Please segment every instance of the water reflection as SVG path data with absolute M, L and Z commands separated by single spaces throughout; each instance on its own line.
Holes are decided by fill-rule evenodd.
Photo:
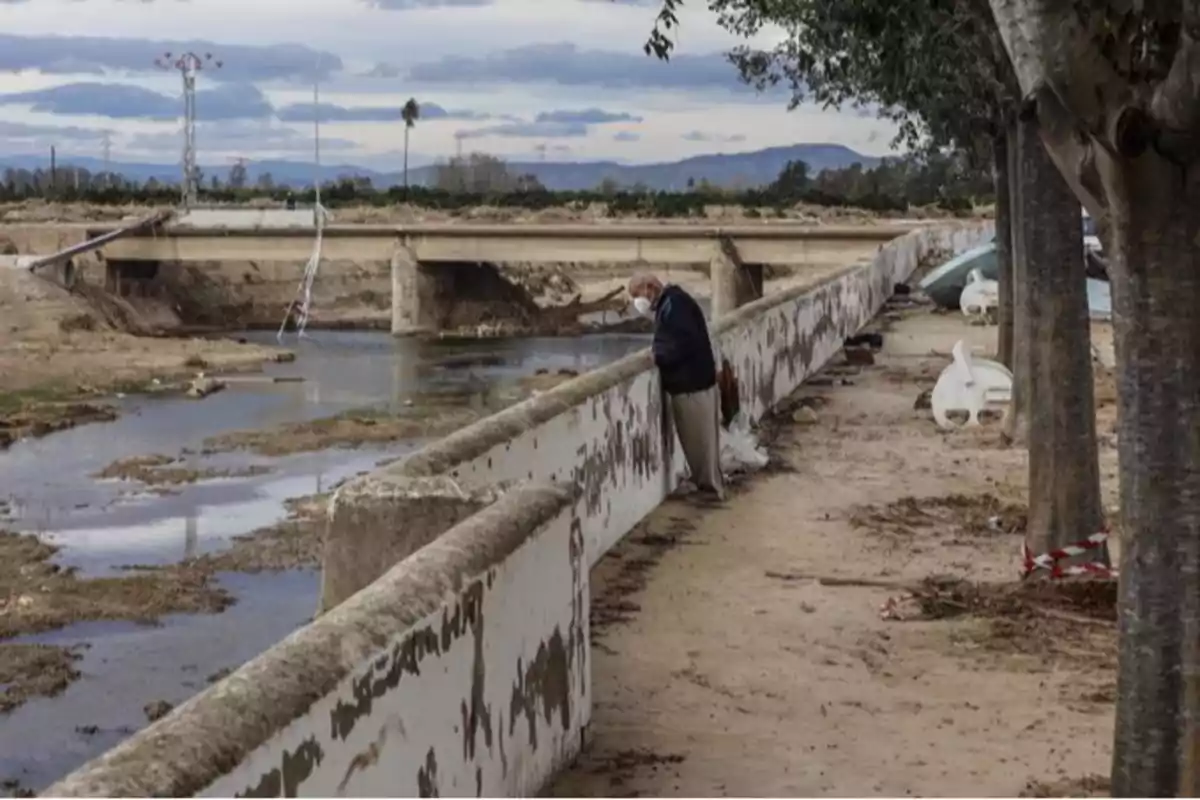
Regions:
M 41 439 L 21 441 L 0 455 L 0 494 L 14 502 L 15 525 L 24 530 L 50 531 L 73 526 L 100 513 L 126 524 L 147 522 L 157 508 L 174 518 L 182 514 L 173 498 L 130 495 L 130 484 L 96 481 L 91 477 L 113 461 L 146 454 L 177 455 L 182 449 L 201 450 L 205 439 L 232 430 L 267 428 L 372 407 L 398 410 L 423 403 L 466 403 L 483 410 L 509 398 L 488 397 L 490 393 L 540 369 L 586 371 L 646 345 L 646 337 L 629 335 L 485 341 L 430 341 L 399 339 L 379 332 L 317 332 L 289 345 L 297 350 L 296 362 L 269 365 L 262 376 L 242 376 L 225 390 L 201 401 L 178 398 L 133 397 L 122 400 L 123 416 L 111 423 L 86 426 Z M 273 332 L 240 333 L 249 341 L 273 342 Z M 244 453 L 229 456 L 234 465 L 247 463 Z M 304 379 L 300 382 L 271 382 L 274 378 Z
M 183 561 L 189 561 L 195 558 L 197 554 L 197 530 L 198 518 L 197 514 L 194 510 L 185 517 L 185 527 Z
M 172 615 L 155 627 L 126 622 L 91 622 L 17 640 L 23 642 L 70 646 L 84 644 L 77 667 L 83 676 L 56 698 L 33 700 L 0 718 L 0 780 L 19 779 L 24 788 L 36 791 L 113 747 L 146 724 L 145 705 L 159 700 L 178 705 L 225 671 L 237 667 L 309 620 L 317 603 L 296 598 L 315 598 L 319 588 L 319 574 L 310 570 L 250 575 L 222 574 L 219 582 L 239 599 L 237 605 L 220 615 Z
M 275 472 L 251 478 L 211 481 L 178 488 L 178 495 L 140 498 L 141 502 L 124 503 L 91 513 L 85 508 L 61 519 L 53 529 L 42 530 L 43 539 L 64 549 L 55 557 L 58 563 L 78 569 L 83 576 L 114 575 L 131 565 L 166 565 L 218 551 L 228 546 L 231 539 L 274 524 L 286 518 L 288 499 L 321 493 L 340 481 L 373 468 L 386 455 L 393 455 L 416 446 L 411 443 L 395 450 L 337 450 L 302 454 L 274 460 Z

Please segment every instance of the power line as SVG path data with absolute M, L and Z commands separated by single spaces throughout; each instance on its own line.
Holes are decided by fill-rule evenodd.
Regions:
M 184 107 L 184 140 L 182 162 L 182 200 L 186 209 L 196 205 L 198 189 L 198 168 L 196 162 L 195 131 L 196 114 L 195 95 L 196 74 L 204 69 L 221 68 L 224 62 L 215 59 L 211 53 L 206 53 L 202 56 L 189 51 L 178 55 L 167 52 L 153 63 L 161 69 L 178 71 L 182 76 Z

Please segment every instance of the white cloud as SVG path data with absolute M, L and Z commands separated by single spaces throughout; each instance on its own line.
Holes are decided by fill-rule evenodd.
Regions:
M 553 158 L 665 161 L 721 150 L 745 150 L 801 142 L 838 142 L 872 155 L 885 153 L 895 128 L 876 119 L 803 107 L 789 114 L 783 97 L 763 98 L 738 85 L 733 67 L 722 63 L 719 53 L 736 43 L 699 0 L 685 4 L 676 57 L 669 65 L 649 60 L 640 50 L 658 8 L 651 0 L 608 2 L 604 0 L 373 0 L 154 0 L 2 0 L 6 34 L 0 38 L 0 95 L 40 91 L 71 83 L 125 84 L 177 99 L 178 75 L 132 72 L 164 43 L 194 42 L 226 61 L 222 78 L 240 93 L 212 97 L 253 106 L 247 84 L 256 84 L 268 104 L 286 119 L 248 124 L 273 133 L 260 139 L 201 136 L 202 159 L 206 147 L 234 148 L 249 156 L 304 150 L 297 142 L 312 134 L 301 110 L 312 101 L 311 76 L 318 71 L 320 52 L 329 76 L 321 85 L 321 102 L 341 109 L 327 118 L 322 130 L 340 145 L 339 159 L 372 163 L 394 157 L 403 132 L 391 111 L 411 96 L 451 112 L 421 120 L 412 134 L 415 161 L 453 154 L 456 133 L 471 131 L 475 147 L 511 157 L 537 152 L 540 143 Z M 2 106 L 9 128 L 0 128 L 0 150 L 11 152 L 50 142 L 53 125 L 64 126 L 59 138 L 89 146 L 103 128 L 114 130 L 114 153 L 173 161 L 178 153 L 178 122 L 104 118 L 93 103 L 81 103 L 82 115 L 58 116 L 62 103 L 37 110 L 31 104 Z M 201 88 L 220 89 L 215 76 L 201 79 Z M 614 115 L 614 119 L 583 118 L 589 112 Z

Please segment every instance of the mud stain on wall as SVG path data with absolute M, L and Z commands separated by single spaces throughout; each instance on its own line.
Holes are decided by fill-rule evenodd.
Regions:
M 584 441 L 577 449 L 577 465 L 572 472 L 570 482 L 581 488 L 583 509 L 590 518 L 604 515 L 606 489 L 617 489 L 619 476 L 631 472 L 637 479 L 644 480 L 655 473 L 664 463 L 660 437 L 656 430 L 662 414 L 662 401 L 660 392 L 651 390 L 647 401 L 639 401 L 631 396 L 635 390 L 632 382 L 593 400 L 592 408 L 606 423 L 606 435 L 595 441 Z
M 534 750 L 538 749 L 537 713 L 540 708 L 548 725 L 558 713 L 564 732 L 569 730 L 571 710 L 571 694 L 569 686 L 570 657 L 561 631 L 557 628 L 548 640 L 542 642 L 533 660 L 522 670 L 518 661 L 518 682 L 513 686 L 510 704 L 509 736 L 514 735 L 518 716 L 523 716 L 527 725 L 529 746 Z
M 425 764 L 418 768 L 417 775 L 418 796 L 422 798 L 439 797 L 436 754 L 431 746 L 425 758 Z
M 330 738 L 335 741 L 348 741 L 353 731 L 377 709 L 377 702 L 401 685 L 406 677 L 419 677 L 427 660 L 448 654 L 462 637 L 473 637 L 473 659 L 470 688 L 460 705 L 463 762 L 474 763 L 479 756 L 479 734 L 488 753 L 497 745 L 492 708 L 486 697 L 485 624 L 484 605 L 487 586 L 495 584 L 496 570 L 492 568 L 466 585 L 453 603 L 442 611 L 441 624 L 418 627 L 376 659 L 350 682 L 350 698 L 339 700 L 330 712 Z M 579 517 L 571 517 L 567 550 L 571 573 L 571 617 L 566 633 L 557 625 L 527 664 L 518 656 L 510 701 L 508 735 L 513 735 L 518 716 L 527 723 L 530 748 L 537 750 L 539 717 L 569 732 L 572 718 L 572 690 L 586 691 L 587 604 L 582 527 Z M 283 768 L 268 771 L 245 796 L 292 796 L 323 756 L 315 740 L 308 740 L 295 752 L 283 751 Z M 337 791 L 344 792 L 356 774 L 377 764 L 390 728 L 404 729 L 397 718 L 385 724 L 370 745 L 352 758 Z M 436 751 L 431 747 L 424 766 L 417 772 L 420 796 L 438 796 Z M 501 734 L 500 747 L 502 769 L 507 774 L 507 759 Z M 482 787 L 483 772 L 478 770 L 475 780 Z
M 419 676 L 422 662 L 429 656 L 438 656 L 448 651 L 455 642 L 469 631 L 481 639 L 482 623 L 482 606 L 485 578 L 481 577 L 468 584 L 456 601 L 453 610 L 445 610 L 439 632 L 428 626 L 413 631 L 402 641 L 393 646 L 391 652 L 378 658 L 365 673 L 352 682 L 353 701 L 340 700 L 330 714 L 331 738 L 345 741 L 359 722 L 371 714 L 376 702 L 398 686 L 405 675 Z
M 311 737 L 302 742 L 294 751 L 283 751 L 281 766 L 268 771 L 255 785 L 242 792 L 235 794 L 235 797 L 296 797 L 301 784 L 311 776 L 313 772 L 321 763 L 325 753 L 315 738 Z
M 344 796 L 346 789 L 353 775 L 376 765 L 390 734 L 394 730 L 399 733 L 401 737 L 408 738 L 402 720 L 395 718 L 382 725 L 375 739 L 366 750 L 354 756 L 337 788 L 337 796 Z

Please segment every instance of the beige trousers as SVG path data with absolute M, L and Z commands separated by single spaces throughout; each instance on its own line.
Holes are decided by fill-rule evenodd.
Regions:
M 723 497 L 723 478 L 720 468 L 720 408 L 718 388 L 714 386 L 706 390 L 693 393 L 669 395 L 672 422 L 683 450 L 689 469 L 691 480 L 698 488 L 712 490 Z

